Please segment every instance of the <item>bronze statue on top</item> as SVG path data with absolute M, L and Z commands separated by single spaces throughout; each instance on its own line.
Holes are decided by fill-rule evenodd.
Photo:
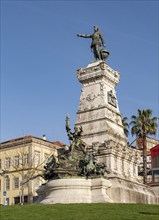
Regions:
M 105 48 L 106 47 L 104 39 L 101 32 L 99 32 L 99 30 L 97 26 L 94 26 L 94 33 L 92 34 L 77 34 L 78 37 L 88 38 L 92 38 L 91 48 L 93 51 L 95 60 L 105 60 L 109 55 L 109 53 Z M 102 44 L 104 48 L 103 49 L 100 49 L 101 45 Z

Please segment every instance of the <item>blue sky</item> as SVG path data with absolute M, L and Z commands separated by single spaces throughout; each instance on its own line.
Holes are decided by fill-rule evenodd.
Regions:
M 105 39 L 107 50 L 111 53 L 106 63 L 115 70 L 119 71 L 121 76 L 120 82 L 116 88 L 120 111 L 125 116 L 129 118 L 133 115 L 137 113 L 137 109 L 145 109 L 149 108 L 153 110 L 154 116 L 159 116 L 159 89 L 158 42 L 159 38 L 158 33 L 158 26 L 159 2 L 156 0 L 148 1 L 59 1 L 35 0 L 29 1 L 1 0 L 1 142 L 26 135 L 30 135 L 41 137 L 45 133 L 48 140 L 53 141 L 58 140 L 68 144 L 67 136 L 65 130 L 65 118 L 68 113 L 70 116 L 72 130 L 74 125 L 79 102 L 81 86 L 76 77 L 76 70 L 82 67 L 86 67 L 89 62 L 93 60 L 93 55 L 90 50 L 90 39 L 84 39 L 75 37 L 77 33 L 86 33 L 91 34 L 93 31 L 93 26 L 97 24 Z M 129 139 L 132 140 L 131 134 Z M 159 133 L 156 138 L 159 138 Z

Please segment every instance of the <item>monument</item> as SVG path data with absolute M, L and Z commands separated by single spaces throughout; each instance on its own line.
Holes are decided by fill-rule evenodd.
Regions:
M 97 26 L 94 26 L 94 34 L 77 34 L 78 37 L 88 38 L 92 38 L 91 48 L 93 52 L 95 60 L 89 63 L 86 68 L 81 68 L 77 70 L 77 77 L 82 86 L 79 105 L 77 115 L 74 132 L 71 132 L 68 115 L 66 118 L 66 130 L 71 144 L 64 149 L 59 150 L 56 156 L 52 155 L 45 167 L 45 171 L 43 176 L 48 182 L 40 187 L 37 192 L 39 196 L 38 203 L 81 203 L 104 202 L 137 203 L 158 204 L 159 200 L 151 188 L 139 182 L 138 177 L 138 167 L 140 156 L 138 151 L 128 146 L 126 137 L 124 133 L 115 87 L 119 82 L 120 78 L 120 74 L 109 66 L 105 61 L 110 54 L 105 48 L 105 42 L 103 37 Z M 100 48 L 102 44 L 104 48 Z

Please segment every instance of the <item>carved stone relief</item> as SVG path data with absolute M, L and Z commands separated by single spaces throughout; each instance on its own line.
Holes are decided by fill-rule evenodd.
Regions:
M 93 144 L 92 142 L 92 147 L 93 151 L 97 152 L 100 146 L 100 143 L 98 142 L 94 142 Z
M 88 94 L 85 99 L 87 100 L 85 101 L 91 102 L 93 101 L 98 97 L 94 94 Z
M 117 108 L 117 100 L 115 96 L 116 95 L 114 95 L 112 90 L 111 89 L 108 93 L 108 103 Z

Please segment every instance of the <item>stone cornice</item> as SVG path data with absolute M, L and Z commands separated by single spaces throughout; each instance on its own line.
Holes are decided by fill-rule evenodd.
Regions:
M 140 158 L 140 152 L 136 149 L 131 148 L 127 145 L 119 144 L 112 140 L 108 140 L 110 141 L 105 141 L 104 143 L 96 142 L 92 144 L 92 148 L 95 153 L 96 156 L 106 155 L 111 154 L 122 159 L 126 160 L 130 162 L 132 162 L 136 164 L 139 164 Z
M 89 64 L 87 68 L 81 68 L 77 70 L 77 76 L 79 81 L 84 84 L 84 83 L 91 82 L 95 80 L 103 78 L 104 79 L 108 81 L 106 82 L 112 83 L 110 84 L 117 85 L 119 83 L 120 77 L 119 73 L 116 71 L 115 71 L 110 67 L 103 61 L 101 62 L 95 62 L 94 65 L 93 65 L 89 67 Z
M 119 140 L 120 141 L 122 141 L 127 142 L 127 138 L 122 138 L 124 137 L 120 136 L 121 135 L 116 133 L 115 135 L 114 132 L 109 129 L 110 130 L 106 130 L 100 131 L 98 133 L 98 131 L 87 134 L 82 135 L 83 138 L 91 137 L 92 136 L 93 138 L 94 135 L 98 135 L 96 136 L 103 134 L 105 134 L 113 136 Z
M 81 126 L 83 124 L 90 124 L 94 122 L 106 120 L 111 122 L 112 123 L 116 125 L 116 123 L 119 127 L 123 128 L 123 126 L 119 124 L 118 124 L 109 118 L 107 117 L 100 117 L 102 118 L 95 119 L 91 119 L 86 121 L 85 119 L 85 121 L 81 121 L 81 122 L 74 124 L 77 126 Z M 108 130 L 105 130 L 106 133 L 109 129 L 108 127 Z M 113 132 L 111 133 L 113 134 L 115 133 Z M 96 133 L 98 133 L 97 131 Z M 108 132 L 110 133 L 112 132 Z M 84 134 L 83 136 L 85 136 Z
M 80 110 L 78 110 L 77 114 L 80 114 L 89 112 L 98 110 L 103 109 L 107 109 L 112 112 L 118 115 L 119 116 L 121 116 L 121 114 L 115 109 L 110 108 L 109 105 L 105 104 L 105 105 L 98 107 L 99 108 L 95 107 L 90 109 Z

